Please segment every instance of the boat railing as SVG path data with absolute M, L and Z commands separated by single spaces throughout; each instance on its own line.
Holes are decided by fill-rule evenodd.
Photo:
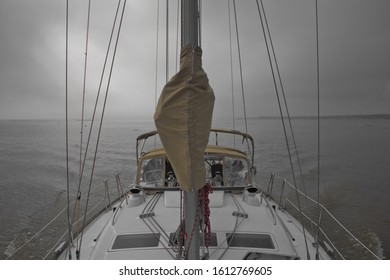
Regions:
M 67 207 L 65 207 L 52 219 L 34 234 L 23 242 L 8 255 L 5 259 L 50 259 L 55 258 L 67 247 L 68 241 L 66 237 L 69 236 L 66 226 L 66 211 Z M 116 182 L 116 188 L 119 195 L 113 195 L 114 189 L 111 185 L 110 187 L 107 179 L 103 180 L 103 189 L 96 189 L 96 196 L 93 205 L 88 210 L 86 214 L 87 216 L 85 227 L 97 216 L 112 209 L 112 206 L 120 199 L 126 200 L 127 198 L 126 194 L 128 190 L 132 185 L 130 184 L 122 184 L 120 177 L 120 173 L 114 175 Z M 76 231 L 72 234 L 74 239 L 83 228 L 76 225 L 83 222 L 84 217 L 83 215 L 73 222 L 73 227 Z M 73 202 L 69 207 L 73 207 L 75 202 Z M 57 236 L 57 232 L 62 234 Z M 123 185 L 127 186 L 124 190 Z M 56 237 L 53 237 L 55 232 Z M 47 246 L 51 243 L 50 247 Z
M 354 259 L 358 258 L 367 259 L 381 259 L 373 252 L 376 248 L 370 248 L 366 245 L 340 222 L 323 204 L 319 203 L 315 200 L 297 188 L 285 179 L 272 173 L 268 179 L 264 178 L 260 179 L 262 181 L 261 185 L 264 193 L 269 196 L 277 203 L 279 208 L 288 212 L 299 221 L 304 224 L 305 228 L 315 239 L 317 244 L 320 244 L 328 253 L 332 257 L 336 259 Z M 303 217 L 303 222 L 300 217 Z
M 251 135 L 240 131 L 235 130 L 223 129 L 212 128 L 210 131 L 210 135 L 209 142 L 219 146 L 222 139 L 226 139 L 226 137 L 220 137 L 220 135 L 231 135 L 238 138 L 242 138 L 242 143 L 247 143 L 243 146 L 250 158 L 252 163 L 254 162 L 254 141 Z M 144 151 L 151 148 L 151 147 L 156 148 L 157 143 L 161 144 L 159 139 L 157 130 L 153 130 L 142 134 L 137 137 L 136 142 L 136 157 L 138 161 L 140 157 L 144 152 Z M 228 144 L 235 147 L 236 143 L 234 140 L 233 143 Z M 155 141 L 148 141 L 151 137 Z

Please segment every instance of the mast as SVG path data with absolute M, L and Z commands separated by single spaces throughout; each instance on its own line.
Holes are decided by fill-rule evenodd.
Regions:
M 204 152 L 207 146 L 211 127 L 215 97 L 206 74 L 202 67 L 202 51 L 199 46 L 199 11 L 198 0 L 182 0 L 182 6 L 181 59 L 180 71 L 169 80 L 163 89 L 156 107 L 154 118 L 157 129 L 167 157 L 171 164 L 181 188 L 184 192 L 184 228 L 186 237 L 184 255 L 185 259 L 199 259 L 200 251 L 199 236 L 200 236 L 198 191 L 204 187 L 206 170 L 204 160 Z
M 191 260 L 199 260 L 200 245 L 199 242 L 199 223 L 197 220 L 198 200 L 199 198 L 198 191 L 184 191 L 184 208 L 185 230 L 188 236 L 185 240 L 185 247 L 188 251 L 187 258 Z M 193 49 L 199 45 L 198 18 L 199 20 L 198 0 L 182 0 L 181 3 L 182 6 L 181 11 L 182 16 L 181 45 L 182 48 L 187 45 L 191 44 Z
M 181 43 L 181 47 L 191 44 L 193 48 L 199 46 L 199 13 L 198 0 L 182 0 L 182 6 L 181 10 L 182 18 Z

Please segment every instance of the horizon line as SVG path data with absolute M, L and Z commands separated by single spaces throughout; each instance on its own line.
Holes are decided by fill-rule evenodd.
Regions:
M 321 115 L 319 119 L 336 118 L 381 118 L 390 119 L 390 113 L 374 113 L 372 114 L 347 114 L 325 115 Z M 34 121 L 66 121 L 62 118 L 46 118 L 38 117 L 36 118 L 0 118 L 0 121 L 25 121 L 29 120 Z M 110 117 L 105 120 L 124 120 L 132 118 L 145 118 L 148 116 L 126 116 L 128 117 L 122 116 L 124 117 Z M 289 118 L 298 119 L 316 119 L 319 117 L 315 115 L 294 115 Z M 280 116 L 275 116 L 267 115 L 265 116 L 254 116 L 246 117 L 249 119 L 280 119 Z M 68 121 L 81 121 L 81 119 L 76 118 L 72 118 Z M 84 119 L 84 121 L 89 122 L 92 120 L 90 119 Z M 214 116 L 216 119 L 222 116 Z M 235 119 L 243 119 L 241 116 Z M 282 117 L 287 118 L 287 115 Z

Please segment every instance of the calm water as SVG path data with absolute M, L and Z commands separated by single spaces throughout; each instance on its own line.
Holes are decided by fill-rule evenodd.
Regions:
M 20 250 L 13 258 L 24 259 L 42 259 L 65 231 L 65 215 L 61 215 L 57 221 L 44 228 L 66 205 L 65 127 L 63 121 L 0 121 L 0 259 L 4 259 L 28 240 L 37 235 L 31 242 Z M 389 260 L 390 253 L 390 120 L 380 119 L 326 119 L 321 121 L 321 150 L 320 201 L 350 230 L 367 243 L 380 255 Z M 135 163 L 135 139 L 138 134 L 153 129 L 153 124 L 149 121 L 107 121 L 104 126 L 92 183 L 91 208 L 104 198 L 103 179 L 108 179 L 111 200 L 117 196 L 114 174 L 120 173 L 123 185 L 132 182 Z M 248 127 L 255 140 L 257 169 L 260 176 L 273 172 L 291 178 L 291 174 L 280 120 L 270 119 L 249 120 Z M 307 191 L 316 196 L 317 188 L 317 121 L 310 119 L 293 119 L 294 132 L 302 165 L 303 177 Z M 74 121 L 70 124 L 71 137 L 70 146 L 70 186 L 73 198 L 75 197 L 79 175 L 80 122 Z M 85 166 L 82 189 L 84 199 L 89 183 L 91 171 L 91 163 Z M 88 159 L 92 159 L 96 144 L 91 144 Z M 216 127 L 232 127 L 229 123 L 217 122 Z M 84 140 L 88 133 L 90 123 L 85 123 Z M 43 228 L 42 232 L 35 234 Z

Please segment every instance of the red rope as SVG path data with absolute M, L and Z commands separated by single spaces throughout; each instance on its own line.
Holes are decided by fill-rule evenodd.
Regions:
M 204 246 L 208 248 L 211 243 L 211 226 L 210 221 L 209 194 L 213 192 L 211 184 L 207 183 L 203 188 L 199 190 L 199 196 L 198 205 L 196 213 L 195 223 L 192 231 L 189 237 L 188 235 L 188 234 L 184 229 L 184 218 L 182 200 L 182 194 L 180 200 L 180 215 L 181 221 L 179 227 L 178 254 L 179 258 L 182 258 L 183 250 L 183 246 L 182 242 L 183 238 L 187 241 L 189 239 L 187 249 L 184 245 L 184 258 L 187 259 L 190 246 L 193 236 L 195 228 L 196 230 L 196 225 L 199 220 L 200 207 L 202 207 L 202 211 L 204 216 L 203 219 L 205 227 L 203 231 Z
M 205 226 L 204 233 L 203 232 L 204 238 L 204 243 L 205 247 L 209 247 L 211 243 L 211 234 L 210 213 L 210 209 L 209 204 L 210 200 L 209 198 L 209 194 L 213 192 L 213 190 L 211 184 L 207 183 L 199 192 L 199 198 L 203 207 L 204 222 Z

